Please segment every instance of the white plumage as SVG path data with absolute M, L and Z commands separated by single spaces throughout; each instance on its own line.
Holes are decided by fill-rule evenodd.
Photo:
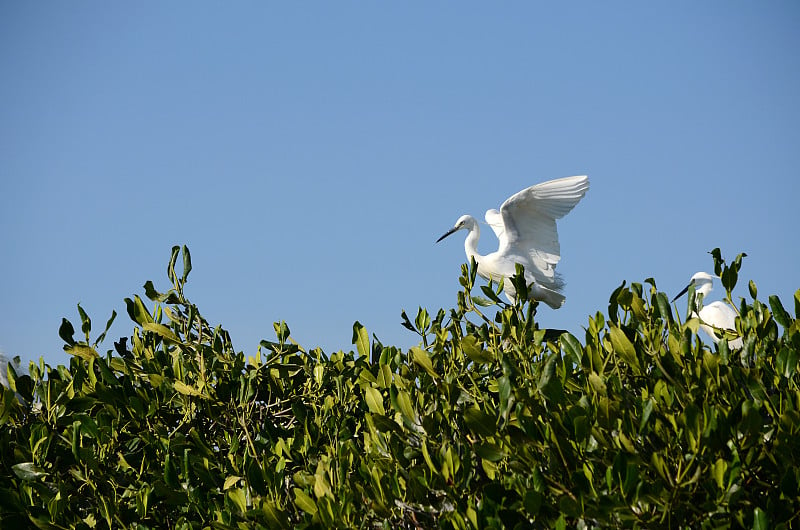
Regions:
M 478 266 L 478 274 L 486 279 L 498 282 L 502 279 L 507 280 L 515 274 L 517 262 L 525 267 L 525 279 L 530 287 L 530 298 L 544 302 L 556 310 L 563 305 L 565 298 L 560 292 L 563 282 L 556 273 L 555 268 L 561 258 L 556 225 L 556 220 L 570 212 L 586 193 L 589 187 L 588 176 L 574 176 L 552 180 L 529 187 L 513 195 L 503 203 L 499 211 L 492 209 L 486 212 L 485 219 L 500 241 L 498 251 L 483 256 L 477 253 L 477 245 L 480 235 L 479 223 L 469 214 L 459 218 L 453 228 L 440 237 L 437 242 L 457 231 L 464 229 L 469 231 L 465 241 L 465 251 L 468 259 L 475 259 Z M 510 281 L 504 281 L 504 293 L 513 302 L 517 293 Z
M 726 330 L 735 331 L 735 322 L 737 315 L 736 311 L 729 305 L 722 301 L 715 301 L 701 307 L 699 313 L 693 311 L 692 316 L 700 320 L 700 327 L 711 339 L 716 345 L 720 340 L 720 330 Z M 713 289 L 713 282 L 714 276 L 705 272 L 698 272 L 693 275 L 689 284 L 675 297 L 673 301 L 687 292 L 690 286 L 695 285 L 695 294 L 702 294 L 704 302 L 706 297 Z M 729 348 L 740 349 L 743 344 L 742 337 L 728 340 Z

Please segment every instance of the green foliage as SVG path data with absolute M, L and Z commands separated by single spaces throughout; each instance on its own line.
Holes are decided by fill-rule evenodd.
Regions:
M 124 300 L 135 329 L 102 356 L 97 350 L 104 334 L 92 342 L 90 318 L 79 306 L 83 337 L 76 341 L 72 324 L 65 319 L 59 331 L 72 358 L 69 367 L 31 363 L 28 376 L 11 370 L 0 403 L 0 526 L 51 528 L 445 528 L 790 528 L 798 525 L 800 469 L 800 290 L 795 296 L 794 317 L 774 295 L 764 305 L 750 281 L 751 301 L 741 300 L 736 332 L 745 339 L 742 350 L 705 344 L 696 337 L 697 320 L 680 321 L 652 279 L 618 287 L 610 297 L 608 314 L 590 317 L 583 339 L 538 328 L 535 322 L 536 304 L 505 305 L 492 285 L 481 288 L 482 296 L 472 296 L 477 269 L 464 265 L 456 308 L 431 315 L 421 307 L 413 321 L 403 312 L 403 325 L 420 336 L 420 344 L 406 352 L 383 344 L 356 321 L 353 328 L 354 352 L 306 351 L 293 341 L 286 323 L 274 324 L 275 341 L 263 341 L 253 357 L 235 351 L 226 330 L 210 325 L 183 292 L 192 263 L 187 249 L 174 246 L 167 271 L 172 287 L 162 294 L 148 281 L 143 288 L 151 306 L 137 296 Z M 717 251 L 714 257 L 730 300 L 743 255 L 727 266 Z M 525 284 L 520 274 L 513 280 L 521 292 Z M 183 272 L 175 270 L 182 255 Z

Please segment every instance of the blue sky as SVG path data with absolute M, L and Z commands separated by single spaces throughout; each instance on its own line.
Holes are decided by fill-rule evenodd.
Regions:
M 354 2 L 6 2 L 0 6 L 0 346 L 7 354 L 67 363 L 57 332 L 62 316 L 77 322 L 79 301 L 100 328 L 114 308 L 119 314 L 109 339 L 132 333 L 122 299 L 140 293 L 146 279 L 166 289 L 166 263 L 172 244 L 188 244 L 195 264 L 187 290 L 208 320 L 230 330 L 236 348 L 252 354 L 261 338 L 274 339 L 272 321 L 285 320 L 302 346 L 349 350 L 353 321 L 359 320 L 384 343 L 409 348 L 417 338 L 400 326 L 400 310 L 449 308 L 455 304 L 463 247 L 463 232 L 435 246 L 433 242 L 465 212 L 479 217 L 522 188 L 556 177 L 588 173 L 592 189 L 559 226 L 567 304 L 557 312 L 541 306 L 539 324 L 581 334 L 589 315 L 606 308 L 609 294 L 622 282 L 655 278 L 661 290 L 676 294 L 696 271 L 713 269 L 708 251 L 719 246 L 728 259 L 747 251 L 741 276 L 756 281 L 761 298 L 777 293 L 788 307 L 800 281 L 797 231 L 800 154 L 800 9 L 794 1 L 494 3 Z M 497 243 L 485 228 L 480 249 L 490 253 Z

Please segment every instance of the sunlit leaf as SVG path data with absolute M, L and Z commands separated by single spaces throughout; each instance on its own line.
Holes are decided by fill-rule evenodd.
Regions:
M 296 506 L 300 509 L 305 512 L 313 515 L 317 512 L 317 508 L 316 504 L 313 499 L 309 496 L 302 490 L 298 488 L 293 488 L 293 490 L 295 497 L 294 501 Z
M 419 366 L 435 379 L 439 377 L 438 376 L 433 367 L 431 360 L 426 351 L 418 347 L 412 347 L 410 351 L 412 358 L 413 362 Z
M 353 325 L 353 337 L 352 341 L 356 346 L 360 356 L 367 358 L 369 354 L 369 336 L 366 328 L 357 321 Z
M 48 475 L 48 473 L 42 468 L 30 462 L 26 462 L 13 465 L 12 469 L 17 477 L 25 481 L 32 481 Z
M 561 334 L 561 343 L 564 350 L 576 365 L 581 365 L 583 360 L 583 348 L 577 338 L 570 333 Z
M 141 326 L 144 330 L 152 332 L 158 335 L 164 339 L 179 344 L 180 340 L 170 328 L 162 324 L 157 323 L 153 322 L 146 322 Z
M 385 415 L 385 411 L 383 403 L 383 398 L 381 392 L 373 387 L 369 386 L 364 389 L 366 402 L 368 407 L 371 412 L 382 415 Z
M 232 489 L 227 491 L 227 497 L 231 500 L 238 510 L 240 512 L 245 512 L 247 508 L 246 496 L 244 490 L 240 488 Z
M 200 396 L 203 394 L 199 390 L 192 386 L 186 384 L 180 381 L 175 381 L 173 384 L 174 389 L 178 392 L 184 395 L 193 396 Z
M 639 363 L 637 358 L 635 349 L 632 343 L 621 329 L 615 326 L 609 326 L 608 330 L 611 342 L 615 352 L 618 355 L 629 365 L 635 368 L 639 371 Z
M 477 296 L 472 296 L 471 298 L 474 303 L 479 306 L 486 307 L 488 307 L 494 305 L 494 302 L 490 300 L 483 297 Z
M 399 410 L 408 420 L 413 422 L 416 421 L 416 415 L 414 411 L 410 396 L 405 390 L 400 390 L 397 394 L 397 401 Z
M 225 481 L 223 487 L 223 491 L 226 491 L 232 487 L 238 482 L 240 481 L 242 477 L 238 476 L 230 476 L 225 479 Z
M 468 336 L 461 340 L 462 349 L 469 359 L 475 362 L 482 363 L 489 363 L 494 361 L 494 357 L 490 350 L 480 348 L 478 345 L 477 338 L 473 336 Z
M 88 361 L 89 360 L 99 357 L 99 353 L 92 347 L 85 344 L 79 344 L 78 343 L 71 345 L 65 345 L 63 350 L 72 355 L 76 356 Z

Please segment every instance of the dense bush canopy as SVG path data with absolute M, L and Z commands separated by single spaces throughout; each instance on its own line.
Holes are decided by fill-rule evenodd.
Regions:
M 28 376 L 8 369 L 8 388 L 0 388 L 0 527 L 5 528 L 294 528 L 323 527 L 362 528 L 788 528 L 800 526 L 800 373 L 800 290 L 794 295 L 794 318 L 777 297 L 759 301 L 755 284 L 749 283 L 750 299 L 738 302 L 737 334 L 745 339 L 742 350 L 706 343 L 697 337 L 698 320 L 689 317 L 697 302 L 691 291 L 684 318 L 652 280 L 620 286 L 611 295 L 607 312 L 589 317 L 584 337 L 537 328 L 535 304 L 507 305 L 497 297 L 497 286 L 474 287 L 475 267 L 463 267 L 456 308 L 432 314 L 420 308 L 413 320 L 403 313 L 403 325 L 420 336 L 419 346 L 404 350 L 382 344 L 357 322 L 353 329 L 354 352 L 307 351 L 293 341 L 286 323 L 275 323 L 275 341 L 263 341 L 254 356 L 234 351 L 228 332 L 207 322 L 183 291 L 191 266 L 188 249 L 174 247 L 168 267 L 171 289 L 161 294 L 150 281 L 144 287 L 150 306 L 137 296 L 125 301 L 135 329 L 104 354 L 97 352 L 105 333 L 93 341 L 91 319 L 79 306 L 80 334 L 66 318 L 59 331 L 72 358 L 69 367 L 31 363 Z M 730 302 L 743 256 L 727 265 L 715 250 L 713 257 Z M 519 274 L 514 280 L 518 293 L 526 290 Z M 175 270 L 182 254 L 183 271 Z

